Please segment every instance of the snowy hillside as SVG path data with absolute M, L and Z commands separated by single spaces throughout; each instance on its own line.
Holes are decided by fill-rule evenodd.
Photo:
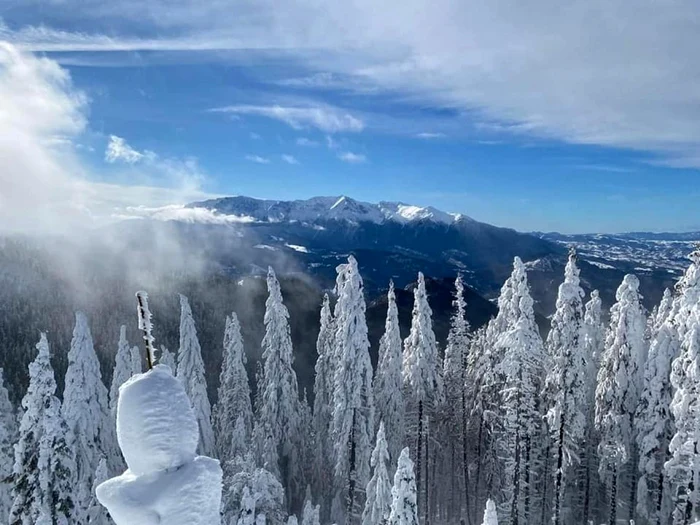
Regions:
M 536 235 L 543 239 L 563 244 L 575 244 L 579 253 L 593 264 L 597 264 L 602 268 L 613 266 L 627 271 L 648 272 L 655 270 L 665 270 L 678 276 L 686 266 L 687 254 L 700 239 L 700 232 L 676 233 L 658 233 L 638 232 L 615 234 L 575 234 L 543 233 L 537 232 Z

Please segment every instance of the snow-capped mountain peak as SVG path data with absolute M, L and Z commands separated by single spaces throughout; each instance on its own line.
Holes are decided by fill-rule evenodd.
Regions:
M 189 208 L 203 208 L 214 211 L 219 214 L 245 217 L 262 222 L 313 222 L 319 220 L 342 220 L 359 223 L 364 222 L 381 223 L 388 221 L 403 223 L 417 222 L 425 220 L 448 225 L 469 218 L 463 215 L 447 213 L 432 207 L 422 207 L 399 202 L 381 202 L 376 204 L 356 200 L 346 196 L 332 197 L 315 197 L 304 200 L 289 201 L 256 199 L 243 196 L 234 196 L 209 200 L 190 204 Z

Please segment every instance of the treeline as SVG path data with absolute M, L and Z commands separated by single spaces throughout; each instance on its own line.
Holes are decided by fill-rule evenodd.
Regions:
M 294 369 L 289 317 L 275 273 L 268 271 L 262 352 L 251 393 L 240 323 L 235 313 L 227 317 L 217 400 L 212 408 L 207 391 L 207 376 L 189 300 L 180 296 L 179 351 L 174 355 L 163 349 L 158 361 L 171 367 L 184 385 L 200 424 L 200 453 L 220 458 L 224 471 L 223 521 L 226 525 L 267 522 L 277 525 L 300 517 L 308 523 L 394 523 L 479 524 L 487 507 L 485 522 L 518 525 L 600 523 L 634 519 L 636 523 L 688 525 L 700 515 L 698 483 L 700 474 L 700 252 L 693 252 L 687 273 L 649 315 L 642 306 L 638 278 L 627 274 L 620 285 L 606 327 L 599 295 L 595 290 L 585 301 L 574 251 L 569 256 L 547 339 L 543 340 L 536 324 L 525 265 L 516 257 L 511 275 L 501 289 L 496 317 L 477 331 L 470 330 L 462 280 L 457 278 L 450 331 L 443 351 L 437 344 L 423 276 L 419 275 L 409 336 L 401 340 L 393 285 L 389 290 L 387 316 L 375 371 L 370 360 L 363 284 L 354 257 L 338 267 L 334 309 L 327 295 L 321 309 L 313 399 L 300 387 Z M 92 495 L 96 482 L 124 468 L 114 432 L 119 385 L 141 370 L 140 352 L 129 344 L 122 329 L 110 391 L 104 386 L 86 317 L 78 313 L 71 343 L 62 402 L 57 399 L 47 337 L 40 338 L 38 356 L 29 368 L 30 383 L 21 408 L 12 407 L 4 390 L 0 388 L 0 520 L 9 514 L 9 523 L 110 523 Z

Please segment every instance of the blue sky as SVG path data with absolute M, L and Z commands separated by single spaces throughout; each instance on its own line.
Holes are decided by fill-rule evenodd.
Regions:
M 381 4 L 363 1 L 319 4 L 310 1 L 203 3 L 186 0 L 24 2 L 1 0 L 0 38 L 8 43 L 0 54 L 0 95 L 15 101 L 16 118 L 0 118 L 0 135 L 9 137 L 25 126 L 27 140 L 7 152 L 8 158 L 26 149 L 27 167 L 5 175 L 16 197 L 24 190 L 78 181 L 88 191 L 77 200 L 71 185 L 71 205 L 97 215 L 95 203 L 124 211 L 130 204 L 155 207 L 210 195 L 235 194 L 284 199 L 345 194 L 366 201 L 397 200 L 466 214 L 476 219 L 517 229 L 571 232 L 699 229 L 700 101 L 697 94 L 700 66 L 692 50 L 700 46 L 700 20 L 693 2 L 642 2 L 633 13 L 621 2 L 573 2 L 556 12 L 539 0 L 525 8 L 518 3 L 498 0 L 488 4 L 414 1 Z M 24 91 L 28 84 L 37 86 L 28 97 Z

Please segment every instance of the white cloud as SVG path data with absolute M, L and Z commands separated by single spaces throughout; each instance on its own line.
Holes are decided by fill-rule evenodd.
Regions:
M 343 152 L 338 155 L 339 159 L 344 162 L 354 164 L 358 164 L 365 163 L 367 160 L 366 156 L 362 154 L 357 154 L 349 151 L 347 152 Z
M 130 164 L 134 164 L 144 158 L 144 154 L 139 152 L 134 149 L 122 138 L 114 135 L 110 135 L 109 140 L 105 154 L 105 160 L 110 163 L 114 163 L 120 161 Z
M 305 80 L 293 79 L 292 84 L 325 84 L 347 76 L 357 83 L 395 91 L 419 103 L 444 106 L 494 126 L 500 133 L 533 135 L 578 143 L 637 149 L 660 154 L 671 165 L 700 166 L 700 106 L 696 103 L 700 66 L 695 53 L 700 44 L 700 24 L 695 0 L 638 0 L 632 9 L 627 2 L 604 0 L 575 0 L 556 10 L 546 1 L 495 0 L 487 3 L 415 0 L 390 2 L 381 11 L 370 1 L 318 3 L 296 0 L 280 3 L 241 1 L 232 3 L 158 0 L 79 3 L 75 0 L 67 0 L 42 6 L 43 20 L 61 19 L 61 12 L 78 5 L 89 29 L 91 20 L 137 21 L 155 34 L 176 35 L 166 39 L 115 38 L 36 27 L 4 32 L 2 36 L 36 50 L 197 49 L 267 50 L 303 63 L 311 71 L 324 71 Z M 296 127 L 312 125 L 309 121 L 281 115 L 273 116 Z
M 252 162 L 260 164 L 269 164 L 271 161 L 267 158 L 256 155 L 247 155 L 246 154 L 245 159 Z
M 422 132 L 417 134 L 416 133 L 416 137 L 422 139 L 428 139 L 426 140 L 444 138 L 446 134 L 442 133 L 430 132 Z
M 161 159 L 144 154 L 139 167 L 127 163 L 129 172 L 113 174 L 124 183 L 96 182 L 77 154 L 77 150 L 86 148 L 81 142 L 86 126 L 87 97 L 73 85 L 69 74 L 54 61 L 23 52 L 8 43 L 0 43 L 0 98 L 3 102 L 0 114 L 0 162 L 4 168 L 0 172 L 0 228 L 6 231 L 29 232 L 74 233 L 77 228 L 102 224 L 110 219 L 116 208 L 137 204 L 184 202 L 206 196 L 200 189 L 201 172 L 194 159 Z M 115 159 L 133 158 L 124 140 L 119 147 L 111 148 Z
M 296 165 L 300 164 L 298 160 L 294 156 L 286 154 L 282 154 L 281 157 L 283 161 L 291 165 Z
M 314 127 L 328 133 L 345 132 L 358 132 L 364 130 L 364 122 L 344 110 L 328 106 L 300 106 L 296 107 L 273 105 L 269 106 L 253 105 L 235 105 L 212 109 L 211 111 L 241 115 L 251 115 L 265 117 L 283 122 L 295 129 L 302 129 L 310 127 Z
M 307 147 L 315 147 L 319 145 L 319 142 L 317 141 L 312 140 L 305 137 L 301 137 L 296 140 L 296 144 L 300 146 Z
M 252 132 L 250 134 L 249 132 L 249 137 L 253 140 L 260 140 L 261 138 L 261 137 L 258 133 Z
M 250 223 L 255 222 L 254 218 L 247 216 L 226 215 L 207 208 L 195 207 L 190 207 L 175 204 L 157 207 L 139 206 L 128 207 L 115 217 L 120 219 L 147 218 L 164 221 L 173 221 L 195 223 L 224 224 Z

